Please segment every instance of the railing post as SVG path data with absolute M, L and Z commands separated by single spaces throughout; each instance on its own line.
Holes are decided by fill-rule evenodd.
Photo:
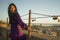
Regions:
M 29 28 L 28 33 L 30 38 L 31 36 L 31 19 L 32 21 L 31 15 L 31 13 L 32 15 L 31 10 L 29 10 L 29 25 L 28 30 Z

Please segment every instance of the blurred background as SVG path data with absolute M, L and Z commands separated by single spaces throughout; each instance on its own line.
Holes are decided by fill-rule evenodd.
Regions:
M 0 40 L 9 40 L 12 38 L 8 37 L 8 36 L 10 32 L 11 27 L 10 29 L 11 24 L 10 26 L 9 22 L 8 11 L 8 7 L 10 3 L 14 3 L 17 7 L 18 12 L 21 17 L 21 18 L 28 26 L 29 20 L 29 10 L 31 10 L 31 22 L 32 20 L 31 24 L 32 34 L 31 32 L 32 36 L 30 39 L 31 40 L 60 40 L 60 0 L 0 0 Z M 27 38 L 28 38 L 28 34 L 29 36 L 28 31 L 29 30 L 23 30 L 24 32 L 27 36 Z M 28 40 L 29 39 L 27 39 L 27 40 Z

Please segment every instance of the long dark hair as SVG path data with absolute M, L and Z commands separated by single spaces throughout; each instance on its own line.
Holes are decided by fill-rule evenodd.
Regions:
M 13 17 L 16 17 L 14 16 L 17 12 L 17 8 L 15 4 L 13 3 L 11 3 L 8 8 L 8 14 L 9 18 L 9 22 L 10 24 L 12 19 L 13 21 Z M 13 14 L 10 10 L 10 9 L 12 5 L 15 6 L 15 12 Z

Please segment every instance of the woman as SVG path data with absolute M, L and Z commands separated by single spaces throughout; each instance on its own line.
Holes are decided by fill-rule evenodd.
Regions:
M 9 22 L 11 25 L 11 40 L 26 40 L 26 37 L 23 32 L 22 29 L 28 29 L 27 25 L 22 21 L 20 16 L 19 15 L 17 11 L 17 9 L 15 5 L 16 4 L 11 3 L 8 8 L 8 10 Z

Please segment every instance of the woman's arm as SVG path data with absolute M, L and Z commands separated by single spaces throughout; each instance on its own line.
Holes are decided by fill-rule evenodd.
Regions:
M 24 23 L 18 13 L 17 14 L 16 18 L 18 19 L 16 19 L 19 25 L 21 25 L 22 28 L 27 30 L 28 28 L 27 24 Z

